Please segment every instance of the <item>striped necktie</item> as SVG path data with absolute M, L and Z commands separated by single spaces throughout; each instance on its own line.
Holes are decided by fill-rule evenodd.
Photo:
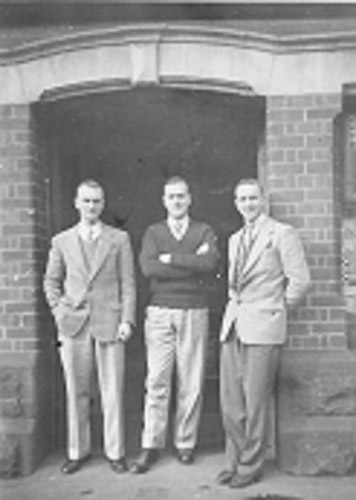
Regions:
M 91 227 L 90 227 L 87 234 L 87 240 L 89 243 L 93 243 L 94 239 L 94 229 Z
M 237 249 L 233 272 L 232 287 L 239 291 L 240 285 L 241 276 L 253 243 L 253 225 L 245 225 L 242 232 L 239 244 Z
M 239 255 L 240 262 L 240 266 L 239 264 L 240 269 L 244 266 L 246 262 L 251 249 L 253 240 L 252 235 L 253 226 L 251 224 L 249 225 L 245 225 L 242 236 L 240 246 L 240 257 Z

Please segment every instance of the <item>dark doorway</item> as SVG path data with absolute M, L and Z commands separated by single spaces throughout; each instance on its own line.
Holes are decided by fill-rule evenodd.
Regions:
M 225 296 L 226 244 L 228 235 L 241 224 L 232 203 L 233 186 L 239 178 L 257 176 L 258 143 L 264 124 L 264 102 L 262 98 L 241 96 L 231 93 L 141 87 L 135 89 L 96 93 L 45 102 L 40 105 L 43 130 L 47 144 L 50 186 L 51 233 L 57 232 L 76 222 L 73 200 L 76 184 L 85 178 L 94 178 L 105 186 L 107 203 L 104 219 L 109 223 L 128 230 L 137 256 L 143 232 L 149 224 L 165 216 L 161 206 L 162 184 L 168 176 L 179 174 L 187 178 L 191 185 L 194 199 L 192 216 L 211 224 L 217 233 L 222 257 L 219 278 L 212 284 L 211 303 L 211 333 L 205 403 L 201 428 L 200 445 L 204 447 L 223 443 L 218 410 L 217 371 L 218 349 L 217 332 Z M 141 324 L 147 296 L 145 283 L 139 271 L 137 275 L 139 290 L 139 327 L 135 337 L 128 346 L 127 367 L 127 422 L 128 450 L 139 447 L 143 396 L 144 358 L 143 338 Z M 59 399 L 57 404 L 60 417 L 57 431 L 58 441 L 63 444 L 63 402 Z M 99 435 L 99 415 L 94 424 Z

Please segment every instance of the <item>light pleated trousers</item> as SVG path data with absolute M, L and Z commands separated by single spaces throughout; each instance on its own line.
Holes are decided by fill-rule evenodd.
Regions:
M 147 369 L 144 420 L 144 428 L 142 436 L 142 448 L 161 448 L 165 446 L 168 422 L 168 416 L 171 391 L 173 369 L 176 368 L 177 383 L 176 392 L 176 407 L 174 431 L 174 446 L 179 449 L 193 449 L 196 444 L 202 404 L 205 364 L 209 333 L 208 322 L 208 309 L 173 309 L 154 306 L 149 306 L 146 311 L 145 332 L 145 337 L 147 357 Z
M 91 445 L 90 430 L 90 411 L 92 380 L 94 364 L 96 361 L 103 419 L 104 450 L 107 457 L 112 460 L 120 458 L 125 455 L 124 434 L 124 422 L 123 399 L 125 363 L 125 347 L 122 342 L 108 343 L 97 342 L 89 335 L 81 335 L 79 339 L 66 338 L 62 340 L 62 344 L 60 348 L 60 356 L 63 368 L 66 389 L 67 405 L 67 448 L 68 458 L 75 460 L 87 456 L 90 452 Z
M 229 339 L 222 344 L 220 363 L 220 400 L 226 443 L 226 466 L 229 470 L 244 475 L 254 474 L 262 469 L 265 458 L 268 439 L 268 427 L 269 406 L 278 367 L 280 349 L 280 345 L 250 345 L 242 344 L 234 335 L 230 335 Z

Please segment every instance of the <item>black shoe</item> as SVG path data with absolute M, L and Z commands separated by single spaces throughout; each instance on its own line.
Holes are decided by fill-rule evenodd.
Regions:
M 128 469 L 127 463 L 125 459 L 125 457 L 122 457 L 118 459 L 108 459 L 109 463 L 110 466 L 113 471 L 118 474 L 121 474 L 127 471 Z
M 232 470 L 225 469 L 221 471 L 220 471 L 216 478 L 216 480 L 217 484 L 224 485 L 229 484 L 236 473 Z
M 139 457 L 133 464 L 130 469 L 132 473 L 139 474 L 145 473 L 150 468 L 152 464 L 156 462 L 159 456 L 158 450 L 152 448 L 150 449 L 143 449 Z
M 177 452 L 177 457 L 180 462 L 186 465 L 192 464 L 194 461 L 194 454 L 193 449 L 178 449 Z
M 230 488 L 244 488 L 249 486 L 259 481 L 262 477 L 262 473 L 261 471 L 257 471 L 257 472 L 250 474 L 246 475 L 242 475 L 238 473 L 235 474 L 231 480 L 229 484 Z
M 62 464 L 61 471 L 65 474 L 72 474 L 76 472 L 82 467 L 83 463 L 87 461 L 89 458 L 89 456 L 83 458 L 75 460 L 69 459 L 66 460 L 63 465 Z

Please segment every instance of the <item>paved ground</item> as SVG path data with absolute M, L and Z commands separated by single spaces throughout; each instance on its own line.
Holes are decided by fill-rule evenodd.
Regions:
M 96 456 L 77 473 L 71 476 L 65 476 L 59 470 L 63 457 L 56 455 L 51 457 L 32 475 L 24 478 L 3 480 L 0 484 L 0 500 L 7 500 L 175 500 L 347 500 L 356 500 L 356 476 L 339 478 L 331 477 L 296 477 L 280 473 L 270 464 L 267 468 L 263 481 L 243 490 L 232 490 L 225 486 L 215 485 L 214 480 L 223 463 L 223 453 L 207 453 L 197 457 L 196 462 L 190 466 L 180 465 L 172 456 L 164 455 L 147 474 L 138 476 L 128 473 L 119 476 L 114 474 L 100 456 Z

